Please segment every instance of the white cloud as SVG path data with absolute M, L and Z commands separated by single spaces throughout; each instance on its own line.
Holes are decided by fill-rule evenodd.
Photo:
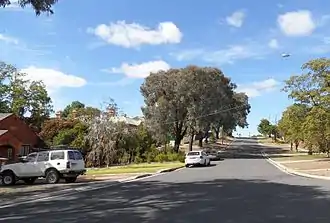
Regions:
M 252 59 L 250 58 L 258 59 L 262 58 L 264 55 L 268 53 L 260 44 L 250 44 L 246 45 L 233 45 L 226 48 L 214 51 L 209 51 L 201 49 L 186 50 L 169 54 L 175 57 L 178 61 L 187 60 L 191 60 L 197 58 L 209 63 L 214 64 L 220 65 L 225 64 L 233 64 L 236 60 Z
M 63 72 L 51 69 L 43 68 L 39 68 L 32 66 L 26 68 L 21 70 L 22 72 L 27 74 L 26 78 L 29 80 L 33 80 L 37 81 L 41 80 L 46 86 L 46 87 L 50 94 L 51 94 L 60 89 L 60 88 L 67 87 L 75 88 L 84 86 L 87 83 L 86 80 L 80 77 L 68 74 L 63 73 Z
M 150 75 L 151 72 L 157 72 L 161 70 L 165 71 L 170 69 L 170 65 L 164 61 L 160 60 L 156 60 L 158 61 L 151 61 L 139 64 L 132 64 L 124 63 L 118 68 L 112 68 L 109 70 L 104 70 L 111 73 L 122 73 L 126 75 L 127 77 L 132 78 L 144 78 Z
M 271 39 L 269 43 L 268 44 L 269 47 L 273 49 L 275 49 L 279 48 L 279 45 L 277 40 L 275 39 Z
M 284 34 L 288 36 L 307 36 L 311 34 L 312 34 L 316 27 L 316 25 L 311 12 L 307 10 L 298 10 L 300 11 L 296 11 L 288 12 L 284 14 L 278 16 L 277 22 L 279 27 Z
M 191 60 L 195 58 L 204 54 L 206 52 L 202 49 L 192 49 L 190 50 L 185 50 L 178 52 L 174 53 L 170 53 L 170 55 L 176 58 L 176 60 L 181 61 L 187 60 Z
M 226 20 L 227 24 L 231 26 L 237 27 L 238 28 L 242 26 L 245 18 L 246 17 L 244 12 L 243 10 L 239 10 L 239 11 L 234 12 L 232 15 L 227 17 Z
M 159 23 L 157 29 L 152 29 L 148 27 L 135 23 L 127 23 L 124 21 L 119 21 L 115 23 L 110 23 L 109 25 L 103 24 L 98 25 L 96 28 L 88 28 L 88 32 L 93 34 L 110 44 L 116 45 L 128 48 L 136 48 L 140 46 L 145 44 L 154 45 L 166 44 L 171 43 L 179 43 L 181 40 L 183 35 L 179 29 L 174 23 L 170 22 L 165 22 Z
M 271 92 L 277 90 L 278 85 L 279 87 L 279 82 L 272 78 L 266 80 L 258 82 L 254 82 L 250 84 L 246 84 L 238 85 L 238 88 L 235 90 L 238 92 L 242 92 L 246 93 L 250 98 L 260 96 L 265 93 Z
M 3 41 L 3 42 L 17 45 L 19 43 L 18 39 L 17 39 L 13 37 L 8 36 L 0 33 L 0 42 Z

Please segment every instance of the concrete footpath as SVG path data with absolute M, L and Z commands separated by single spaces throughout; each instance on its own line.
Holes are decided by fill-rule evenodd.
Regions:
M 270 155 L 262 151 L 262 155 L 272 164 L 281 170 L 287 173 L 299 176 L 317 179 L 328 180 L 330 180 L 330 159 L 306 159 L 298 160 L 284 160 L 282 161 L 278 159 L 271 157 L 274 157 L 274 155 Z

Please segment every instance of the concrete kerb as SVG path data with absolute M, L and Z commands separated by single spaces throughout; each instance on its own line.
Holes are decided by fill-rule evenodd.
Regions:
M 297 171 L 294 170 L 290 168 L 288 168 L 281 164 L 275 161 L 269 157 L 266 153 L 262 152 L 261 153 L 267 160 L 270 163 L 279 169 L 283 172 L 287 173 L 288 174 L 303 177 L 315 179 L 328 180 L 330 180 L 330 177 L 321 176 L 317 175 L 315 175 L 304 173 Z

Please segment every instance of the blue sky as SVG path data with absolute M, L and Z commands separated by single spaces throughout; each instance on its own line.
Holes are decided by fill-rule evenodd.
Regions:
M 28 74 L 30 79 L 40 79 L 45 82 L 54 102 L 55 110 L 61 109 L 73 100 L 80 100 L 86 104 L 98 107 L 111 96 L 128 115 L 141 115 L 140 106 L 144 103 L 138 89 L 149 72 L 172 67 L 183 67 L 190 64 L 218 67 L 239 86 L 238 91 L 244 91 L 249 95 L 252 108 L 248 118 L 250 128 L 238 131 L 244 134 L 257 132 L 256 127 L 261 118 L 279 119 L 283 109 L 291 103 L 286 94 L 280 92 L 284 80 L 293 74 L 301 73 L 300 66 L 311 58 L 328 56 L 330 49 L 330 27 L 329 1 L 293 0 L 289 2 L 281 0 L 221 1 L 212 0 L 194 1 L 127 0 L 115 1 L 103 0 L 93 1 L 62 0 L 54 7 L 55 15 L 36 17 L 31 9 L 27 8 L 23 10 L 13 5 L 5 9 L 0 9 L 0 60 L 14 64 Z M 291 53 L 291 57 L 283 59 L 281 53 Z

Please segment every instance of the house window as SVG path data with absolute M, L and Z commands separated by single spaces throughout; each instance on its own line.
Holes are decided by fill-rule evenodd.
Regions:
M 25 156 L 29 154 L 30 152 L 30 145 L 22 145 L 21 149 L 20 150 L 20 156 Z
M 8 160 L 12 160 L 13 158 L 13 149 L 12 148 L 8 148 L 7 151 L 7 156 Z

